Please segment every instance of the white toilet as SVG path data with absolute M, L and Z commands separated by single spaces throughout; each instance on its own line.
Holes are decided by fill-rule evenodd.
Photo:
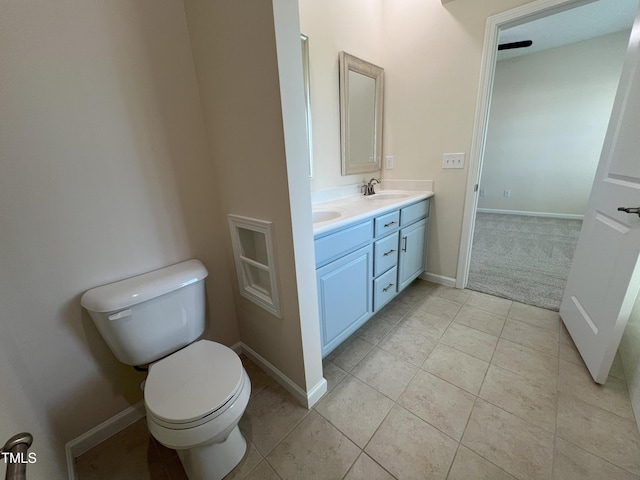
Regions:
M 89 290 L 82 296 L 81 303 L 89 312 L 95 324 L 116 357 L 125 364 L 136 366 L 150 364 L 144 388 L 144 396 L 148 427 L 152 435 L 165 446 L 176 449 L 190 480 L 220 480 L 239 463 L 246 450 L 246 442 L 237 425 L 249 401 L 251 387 L 249 378 L 237 354 L 226 346 L 207 340 L 196 341 L 204 332 L 205 316 L 204 278 L 209 274 L 200 260 L 191 260 Z

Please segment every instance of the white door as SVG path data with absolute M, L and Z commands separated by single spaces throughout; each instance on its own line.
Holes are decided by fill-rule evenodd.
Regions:
M 640 287 L 640 214 L 618 211 L 619 207 L 639 208 L 640 202 L 640 13 L 636 18 L 597 172 L 560 309 L 560 314 L 595 381 L 599 383 L 605 382 Z

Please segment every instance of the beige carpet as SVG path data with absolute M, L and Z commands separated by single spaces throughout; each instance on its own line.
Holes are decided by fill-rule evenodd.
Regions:
M 582 224 L 582 220 L 576 220 L 487 213 L 477 213 L 468 284 L 467 288 L 528 304 L 558 311 Z

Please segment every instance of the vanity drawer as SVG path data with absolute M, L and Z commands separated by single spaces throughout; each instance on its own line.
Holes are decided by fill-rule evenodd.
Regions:
M 400 219 L 402 227 L 410 224 L 417 220 L 426 216 L 429 214 L 429 198 L 419 202 L 401 209 Z
M 397 268 L 395 267 L 374 280 L 374 312 L 378 311 L 396 295 L 397 291 Z
M 365 245 L 371 241 L 372 231 L 372 220 L 368 220 L 350 227 L 317 239 L 315 241 L 316 266 L 322 265 L 332 260 L 340 257 L 361 246 Z
M 374 276 L 376 277 L 390 268 L 397 265 L 398 255 L 398 232 L 397 232 L 379 240 L 374 243 Z
M 400 214 L 398 210 L 392 212 L 375 218 L 375 237 L 380 237 L 385 235 L 398 229 L 400 220 Z

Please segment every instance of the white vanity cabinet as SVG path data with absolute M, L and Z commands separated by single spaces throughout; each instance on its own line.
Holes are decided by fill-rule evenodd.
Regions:
M 371 217 L 327 231 L 315 236 L 316 268 L 323 358 L 345 340 L 425 270 L 429 208 L 428 198 L 400 208 L 388 209 L 377 214 L 373 211 Z

